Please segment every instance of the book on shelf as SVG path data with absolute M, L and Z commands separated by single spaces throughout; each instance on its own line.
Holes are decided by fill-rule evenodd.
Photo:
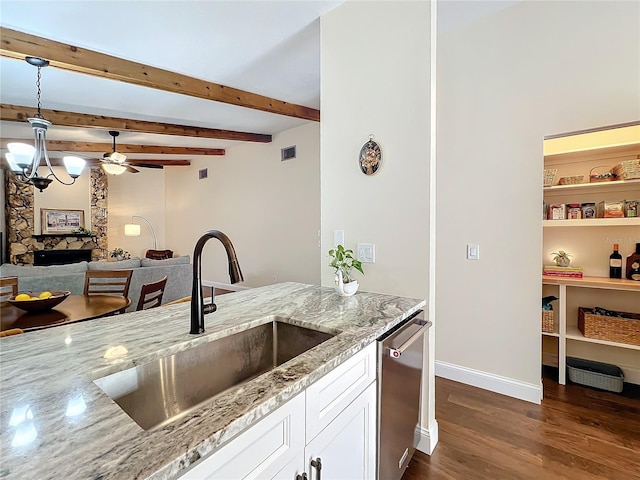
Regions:
M 555 265 L 544 265 L 543 270 L 543 275 L 549 276 L 569 278 L 583 278 L 583 268 L 579 266 L 562 267 Z

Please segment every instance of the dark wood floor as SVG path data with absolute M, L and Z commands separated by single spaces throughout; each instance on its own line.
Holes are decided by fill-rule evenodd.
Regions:
M 402 480 L 434 479 L 469 480 L 553 479 L 590 480 L 594 479 L 625 480 L 640 479 L 640 388 L 626 384 L 622 395 L 592 389 L 573 384 L 562 386 L 552 380 L 553 372 L 545 371 L 544 380 L 545 397 L 541 405 L 536 405 L 440 378 L 436 378 L 436 416 L 439 426 L 439 442 L 432 456 L 416 452 Z

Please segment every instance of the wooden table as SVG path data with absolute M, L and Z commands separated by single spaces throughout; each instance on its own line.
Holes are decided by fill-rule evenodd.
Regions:
M 77 295 L 69 295 L 64 301 L 51 310 L 43 312 L 26 312 L 8 303 L 2 303 L 0 307 L 0 330 L 6 330 L 14 328 L 19 328 L 25 331 L 31 331 L 76 322 L 93 319 L 111 314 L 127 307 L 131 304 L 131 300 L 127 297 L 107 295 L 93 295 L 89 296 Z

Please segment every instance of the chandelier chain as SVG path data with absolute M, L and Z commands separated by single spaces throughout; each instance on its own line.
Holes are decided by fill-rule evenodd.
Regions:
M 37 78 L 36 82 L 37 92 L 37 112 L 35 116 L 37 118 L 44 119 L 44 118 L 41 113 L 41 68 L 39 65 L 37 68 Z

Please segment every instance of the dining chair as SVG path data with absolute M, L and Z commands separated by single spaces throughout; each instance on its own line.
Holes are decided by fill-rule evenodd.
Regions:
M 24 333 L 23 329 L 17 328 L 12 328 L 14 329 L 3 330 L 5 331 L 0 331 L 0 338 L 3 337 L 15 335 Z
M 18 277 L 2 277 L 0 280 L 0 302 L 6 302 L 10 298 L 18 294 Z
M 129 289 L 133 271 L 129 269 L 127 270 L 89 270 L 85 272 L 85 281 L 83 295 L 87 296 L 94 295 L 112 295 L 128 297 Z M 125 309 L 123 309 L 118 312 L 123 313 Z
M 161 305 L 162 299 L 167 281 L 168 277 L 166 276 L 156 282 L 152 282 L 142 285 L 139 300 L 136 309 L 136 311 L 144 310 L 156 307 Z

